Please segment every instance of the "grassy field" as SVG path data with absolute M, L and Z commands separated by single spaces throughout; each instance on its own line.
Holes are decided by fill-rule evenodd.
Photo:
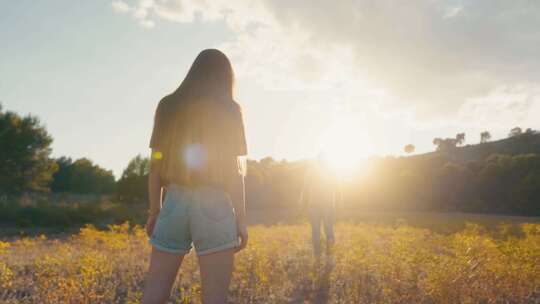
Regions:
M 372 215 L 338 223 L 336 229 L 337 244 L 333 256 L 316 261 L 311 254 L 309 226 L 304 222 L 272 225 L 255 225 L 250 227 L 250 246 L 237 256 L 230 296 L 230 303 L 540 303 L 540 224 L 534 219 L 478 216 L 475 224 L 459 215 L 401 215 L 399 220 Z M 72 235 L 20 237 L 5 237 L 0 244 L 0 303 L 138 303 L 148 262 L 149 247 L 143 229 L 126 223 L 99 230 L 89 226 Z M 199 277 L 195 256 L 190 254 L 183 265 L 171 297 L 172 303 L 198 303 L 200 290 Z

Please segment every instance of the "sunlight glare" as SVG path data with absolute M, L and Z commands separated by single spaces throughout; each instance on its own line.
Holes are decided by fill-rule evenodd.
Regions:
M 321 137 L 320 143 L 321 147 L 320 149 L 323 160 L 330 170 L 342 177 L 349 176 L 357 172 L 362 170 L 368 157 L 373 154 L 373 148 L 369 136 L 360 125 L 351 118 L 342 118 L 325 131 Z

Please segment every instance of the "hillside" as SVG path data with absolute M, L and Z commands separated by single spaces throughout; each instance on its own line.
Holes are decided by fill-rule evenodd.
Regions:
M 524 134 L 495 141 L 479 144 L 467 145 L 455 148 L 450 151 L 437 151 L 411 156 L 411 158 L 431 158 L 437 156 L 444 156 L 455 162 L 465 162 L 482 160 L 493 154 L 515 155 L 522 154 L 540 154 L 540 134 L 536 133 L 534 134 Z

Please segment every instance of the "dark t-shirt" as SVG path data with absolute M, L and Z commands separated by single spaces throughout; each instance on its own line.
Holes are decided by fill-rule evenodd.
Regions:
M 197 184 L 214 185 L 223 185 L 230 169 L 234 158 L 247 154 L 247 149 L 241 110 L 240 106 L 236 102 L 220 103 L 202 100 L 186 102 L 168 96 L 161 100 L 156 110 L 152 135 L 150 141 L 150 146 L 154 151 L 151 160 L 161 160 L 161 165 L 160 175 L 164 184 L 173 183 L 191 185 Z M 238 172 L 244 175 L 243 161 L 237 160 Z
M 227 116 L 219 120 L 219 136 L 227 146 L 225 150 L 230 151 L 237 156 L 247 155 L 247 148 L 243 120 L 241 110 L 238 104 L 231 102 L 230 105 L 225 105 L 219 115 Z M 150 141 L 149 147 L 158 151 L 164 152 L 167 148 L 170 138 L 170 134 L 176 126 L 175 119 L 178 119 L 177 106 L 176 102 L 167 96 L 160 101 L 156 110 L 154 120 L 154 125 Z

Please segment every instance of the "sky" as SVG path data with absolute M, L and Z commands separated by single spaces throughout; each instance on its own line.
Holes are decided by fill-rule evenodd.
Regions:
M 230 56 L 236 76 L 236 98 L 243 108 L 249 157 L 259 159 L 266 156 L 292 160 L 314 157 L 328 139 L 338 137 L 365 155 L 402 155 L 405 144 L 415 144 L 417 153 L 433 151 L 433 137 L 450 137 L 466 132 L 466 144 L 478 143 L 480 132 L 488 130 L 494 139 L 506 137 L 512 127 L 540 129 L 540 1 L 478 0 L 474 1 L 422 0 L 413 1 L 365 0 L 320 1 L 314 0 L 281 1 L 275 0 L 126 0 L 64 1 L 0 0 L 0 102 L 5 110 L 38 116 L 53 138 L 53 156 L 87 157 L 119 176 L 131 158 L 138 154 L 147 155 L 154 112 L 159 100 L 179 85 L 197 54 L 205 48 L 218 48 Z

